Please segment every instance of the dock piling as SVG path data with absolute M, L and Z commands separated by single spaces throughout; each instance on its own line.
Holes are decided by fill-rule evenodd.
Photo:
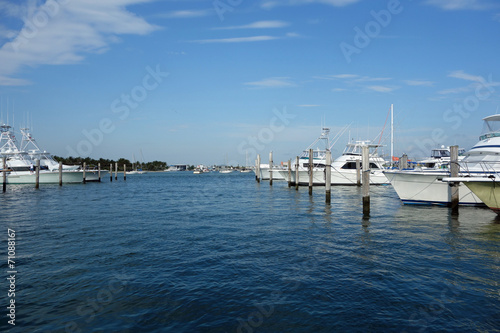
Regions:
M 7 166 L 6 157 L 5 155 L 3 158 L 3 168 L 2 172 L 3 178 L 3 192 L 6 192 L 7 176 L 6 170 Z
M 291 187 L 291 159 L 289 159 L 288 162 L 288 187 Z
M 358 158 L 356 161 L 356 174 L 357 186 L 361 186 L 361 162 Z
M 84 162 L 83 165 L 83 184 L 87 183 L 86 182 L 86 162 Z
M 309 149 L 309 187 L 309 195 L 312 195 L 313 179 L 313 149 Z
M 273 153 L 272 150 L 269 154 L 269 172 L 270 182 L 270 186 L 272 186 L 273 182 L 273 174 L 272 170 L 273 166 Z
M 124 164 L 123 169 L 124 177 L 124 181 L 126 181 L 126 164 Z
M 451 211 L 452 215 L 459 215 L 459 208 L 458 210 L 459 203 L 459 182 L 454 182 L 450 183 L 451 193 Z M 453 146 L 450 146 L 450 177 L 458 177 L 459 170 L 458 157 L 458 146 L 457 145 Z
M 295 172 L 295 189 L 298 190 L 299 188 L 299 156 L 296 157 Z
M 39 178 L 40 164 L 40 160 L 38 159 L 36 159 L 36 171 L 35 188 L 38 189 L 39 187 Z
M 98 163 L 98 181 L 101 182 L 101 163 Z
M 110 163 L 110 182 L 114 181 L 113 180 L 113 170 L 112 163 Z
M 259 184 L 261 180 L 260 170 L 261 160 L 260 154 L 257 155 L 256 170 L 256 179 Z
M 326 203 L 329 204 L 331 203 L 331 151 L 327 151 L 326 153 L 325 174 L 325 185 Z
M 117 182 L 118 178 L 118 162 L 115 162 L 115 179 Z
M 370 175 L 369 152 L 369 146 L 362 146 L 362 171 L 363 169 L 362 178 L 362 183 L 363 205 L 363 217 L 369 217 L 370 213 Z
M 60 161 L 59 164 L 58 173 L 59 171 L 59 186 L 62 186 L 63 185 L 62 178 L 62 161 Z

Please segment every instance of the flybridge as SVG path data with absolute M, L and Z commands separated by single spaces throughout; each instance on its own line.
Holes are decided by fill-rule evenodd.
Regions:
M 500 135 L 500 114 L 495 114 L 497 115 L 493 115 L 483 118 L 484 123 L 482 133 L 479 138 L 481 141 L 484 140 L 495 137 L 499 137 Z

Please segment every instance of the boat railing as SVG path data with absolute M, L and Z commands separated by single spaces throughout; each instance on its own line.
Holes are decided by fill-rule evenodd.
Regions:
M 480 175 L 495 175 L 499 174 L 500 170 L 500 163 L 497 161 L 489 161 L 471 162 L 467 162 L 461 161 L 463 162 L 459 162 L 459 172 L 460 176 L 471 177 L 476 177 Z

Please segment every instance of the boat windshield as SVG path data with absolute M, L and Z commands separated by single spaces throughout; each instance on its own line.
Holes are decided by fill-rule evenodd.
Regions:
M 484 120 L 483 129 L 480 138 L 480 140 L 484 140 L 488 138 L 496 137 L 500 137 L 500 115 L 492 115 L 494 116 L 490 116 L 483 119 Z
M 437 158 L 446 157 L 450 157 L 450 151 L 446 149 L 433 149 L 431 153 L 431 157 Z

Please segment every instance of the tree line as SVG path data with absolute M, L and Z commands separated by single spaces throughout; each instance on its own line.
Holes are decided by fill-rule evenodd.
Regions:
M 74 157 L 70 156 L 65 158 L 57 156 L 53 156 L 55 160 L 64 164 L 69 165 L 82 165 L 85 161 L 87 168 L 96 168 L 100 162 L 102 169 L 107 169 L 111 163 L 114 169 L 115 163 L 118 163 L 119 168 L 122 169 L 125 163 L 127 170 L 132 170 L 136 167 L 145 171 L 164 171 L 167 167 L 167 162 L 157 161 L 143 163 L 139 162 L 133 163 L 129 160 L 124 158 L 121 158 L 117 160 L 113 160 L 101 158 L 97 160 L 89 157 L 81 158 L 83 157 Z

